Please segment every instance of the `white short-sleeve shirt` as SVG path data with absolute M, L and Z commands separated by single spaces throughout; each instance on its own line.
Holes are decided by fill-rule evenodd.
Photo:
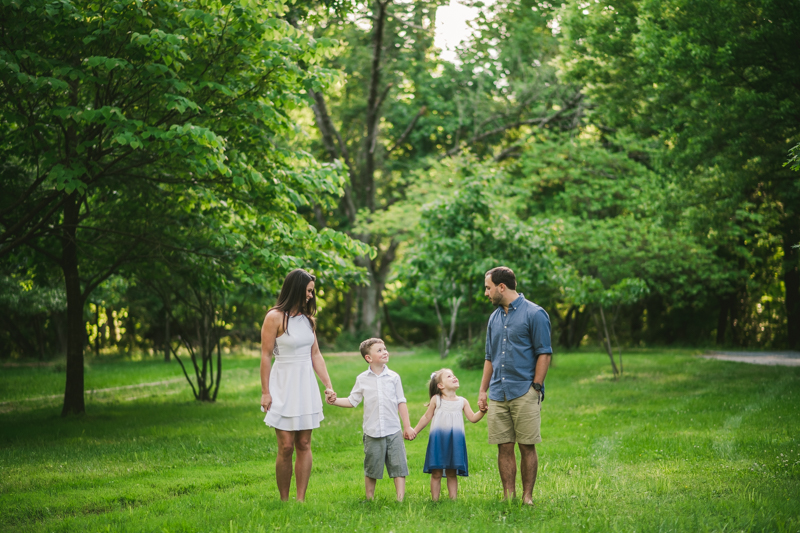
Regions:
M 400 376 L 385 366 L 383 370 L 379 375 L 374 373 L 370 368 L 357 376 L 355 384 L 348 398 L 354 408 L 364 401 L 363 432 L 370 437 L 378 438 L 394 434 L 402 429 L 398 414 L 399 404 L 406 403 Z

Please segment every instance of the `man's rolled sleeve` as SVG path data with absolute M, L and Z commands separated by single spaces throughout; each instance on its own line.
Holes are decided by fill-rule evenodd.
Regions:
M 534 315 L 532 321 L 533 337 L 535 344 L 533 347 L 535 355 L 546 354 L 550 354 L 553 352 L 551 344 L 551 326 L 549 317 L 543 309 L 539 309 Z

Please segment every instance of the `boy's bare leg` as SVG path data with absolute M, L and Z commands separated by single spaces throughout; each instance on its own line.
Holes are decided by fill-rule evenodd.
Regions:
M 292 475 L 292 460 L 294 449 L 294 432 L 280 430 L 276 429 L 277 442 L 278 446 L 276 461 L 276 479 L 281 501 L 287 501 L 289 497 L 289 492 Z
M 365 476 L 365 487 L 366 499 L 370 501 L 374 499 L 374 495 L 376 486 L 376 479 Z
M 514 442 L 498 444 L 498 466 L 503 487 L 504 493 L 504 499 L 515 498 L 516 494 L 515 483 L 517 467 L 514 446 Z
M 449 496 L 452 501 L 457 499 L 458 484 L 457 473 L 455 469 L 446 469 L 447 483 L 447 487 Z
M 431 493 L 433 501 L 438 501 L 440 496 L 441 486 L 442 470 L 431 470 Z
M 529 505 L 533 505 L 532 492 L 536 480 L 538 467 L 538 455 L 536 451 L 535 445 L 525 445 L 520 443 L 519 446 L 521 458 L 520 466 L 523 489 L 523 503 Z
M 404 498 L 405 490 L 405 477 L 394 477 L 394 482 L 396 489 L 397 501 L 402 502 Z
M 313 459 L 311 448 L 311 438 L 312 430 L 303 430 L 295 432 L 294 439 L 294 444 L 296 452 L 295 467 L 295 472 L 297 491 L 297 501 L 304 501 L 307 488 L 311 472 Z

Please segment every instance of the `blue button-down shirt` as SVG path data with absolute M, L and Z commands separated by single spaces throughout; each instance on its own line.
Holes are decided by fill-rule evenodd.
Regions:
M 533 382 L 536 364 L 539 354 L 552 354 L 550 318 L 543 308 L 527 300 L 521 294 L 509 305 L 507 314 L 500 305 L 490 316 L 487 329 L 485 359 L 491 362 L 493 369 L 489 391 L 489 399 L 496 401 L 507 401 L 521 396 L 528 392 Z

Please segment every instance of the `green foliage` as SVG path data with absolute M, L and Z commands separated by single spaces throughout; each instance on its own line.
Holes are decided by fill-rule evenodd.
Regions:
M 792 252 L 800 222 L 795 206 L 800 205 L 800 181 L 783 168 L 788 148 L 797 143 L 800 70 L 795 56 L 798 10 L 786 11 L 784 3 L 770 0 L 742 3 L 631 0 L 622 2 L 571 3 L 564 11 L 563 65 L 568 79 L 582 82 L 594 105 L 592 120 L 606 131 L 632 132 L 651 143 L 650 160 L 656 171 L 668 180 L 670 210 L 714 255 L 718 270 L 728 274 L 712 289 L 719 313 L 717 342 L 725 342 L 725 324 L 729 321 L 733 342 L 742 344 L 752 321 L 741 319 L 742 315 L 759 315 L 769 293 L 775 294 L 776 269 L 784 279 L 786 319 L 778 318 L 791 345 L 800 341 L 790 324 L 800 320 L 800 288 L 797 253 Z M 784 341 L 766 334 L 755 342 Z M 770 325 L 766 315 L 755 322 Z

